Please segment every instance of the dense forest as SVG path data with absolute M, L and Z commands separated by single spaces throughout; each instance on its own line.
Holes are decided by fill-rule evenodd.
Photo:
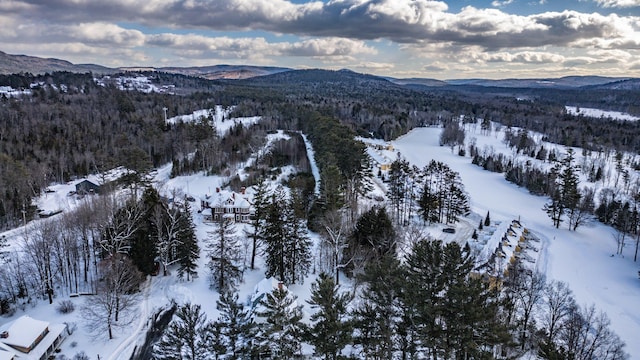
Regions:
M 135 159 L 143 159 L 153 166 L 173 161 L 181 161 L 203 143 L 202 124 L 179 124 L 170 127 L 163 122 L 163 107 L 167 108 L 169 114 L 183 114 L 220 104 L 224 106 L 236 105 L 235 115 L 261 115 L 267 121 L 259 125 L 265 130 L 280 128 L 295 130 L 310 129 L 309 120 L 317 116 L 333 118 L 355 134 L 367 137 L 392 139 L 417 126 L 433 125 L 460 115 L 472 120 L 483 119 L 543 133 L 548 141 L 595 150 L 606 148 L 640 151 L 640 124 L 568 115 L 563 110 L 564 99 L 568 103 L 592 104 L 595 98 L 608 102 L 603 108 L 617 106 L 631 111 L 638 101 L 631 90 L 612 91 L 614 95 L 603 97 L 601 89 L 556 91 L 551 95 L 541 95 L 539 91 L 529 90 L 528 101 L 505 95 L 505 91 L 483 93 L 434 88 L 416 90 L 394 84 L 381 78 L 344 71 L 305 70 L 282 73 L 240 81 L 211 81 L 172 74 L 146 73 L 155 83 L 175 85 L 175 93 L 165 94 L 122 91 L 111 85 L 99 86 L 90 74 L 57 73 L 41 75 L 19 74 L 0 76 L 0 86 L 32 89 L 32 95 L 27 97 L 2 97 L 0 109 L 0 139 L 3 199 L 0 205 L 0 224 L 7 227 L 21 218 L 23 209 L 33 214 L 29 201 L 49 184 L 119 166 L 132 167 L 145 165 L 130 163 Z M 221 164 L 203 164 L 212 170 Z M 516 95 L 524 90 L 516 89 L 511 92 Z
M 476 359 L 509 358 L 533 349 L 545 359 L 625 359 L 622 341 L 608 329 L 608 319 L 593 308 L 579 308 L 565 284 L 545 280 L 542 275 L 513 266 L 500 285 L 473 274 L 473 258 L 469 249 L 415 234 L 404 263 L 397 259 L 397 245 L 411 236 L 408 219 L 417 214 L 424 223 L 454 223 L 469 211 L 468 199 L 458 175 L 445 164 L 434 161 L 421 170 L 399 158 L 392 163 L 388 179 L 388 206 L 359 209 L 360 200 L 369 188 L 370 168 L 364 145 L 355 136 L 393 139 L 419 126 L 443 126 L 441 142 L 488 170 L 504 172 L 507 179 L 551 198 L 546 209 L 555 226 L 566 220 L 574 230 L 591 214 L 625 232 L 637 223 L 636 201 L 625 204 L 618 197 L 602 198 L 596 210 L 593 196 L 576 187 L 578 171 L 571 155 L 559 159 L 530 139 L 527 130 L 541 132 L 544 140 L 600 153 L 640 150 L 639 123 L 567 115 L 564 103 L 593 104 L 601 89 L 566 92 L 554 97 L 531 90 L 526 99 L 514 96 L 523 90 L 478 93 L 447 88 L 408 88 L 377 77 L 345 71 L 306 70 L 285 72 L 246 80 L 206 80 L 162 73 L 143 73 L 156 84 L 173 85 L 173 91 L 164 93 L 119 90 L 116 82 L 97 82 L 91 74 L 58 73 L 42 75 L 19 74 L 0 77 L 0 86 L 31 90 L 31 94 L 0 98 L 0 228 L 11 228 L 36 216 L 32 200 L 52 184 L 122 166 L 129 172 L 118 182 L 132 186 L 122 199 L 113 194 L 101 196 L 55 221 L 40 224 L 26 243 L 33 265 L 15 261 L 1 271 L 0 313 L 34 296 L 51 300 L 58 293 L 98 293 L 84 310 L 94 322 L 95 331 L 112 331 L 110 319 L 131 308 L 143 277 L 173 265 L 187 281 L 195 275 L 199 251 L 188 201 L 164 200 L 148 180 L 153 168 L 172 162 L 172 176 L 201 172 L 228 176 L 230 186 L 237 189 L 253 185 L 257 188 L 251 238 L 251 270 L 257 251 L 265 255 L 266 273 L 287 285 L 300 283 L 311 270 L 310 242 L 305 227 L 321 233 L 322 275 L 314 286 L 310 304 L 316 311 L 311 325 L 301 325 L 299 311 L 288 293 L 275 291 L 263 303 L 265 310 L 256 315 L 268 323 L 259 330 L 249 322 L 233 291 L 243 276 L 236 258 L 241 245 L 226 222 L 217 223 L 205 243 L 211 287 L 222 294 L 218 307 L 226 317 L 209 323 L 195 304 L 174 307 L 177 317 L 155 348 L 155 357 L 173 359 L 188 351 L 193 358 L 216 357 L 233 349 L 233 358 L 250 358 L 267 354 L 275 358 L 291 358 L 299 354 L 302 343 L 313 345 L 317 356 L 336 360 L 347 346 L 373 359 L 408 358 Z M 526 157 L 560 162 L 550 173 L 472 147 L 464 148 L 464 125 L 472 122 L 488 132 L 494 123 L 508 128 L 508 145 Z M 218 105 L 233 106 L 231 116 L 262 116 L 262 121 L 249 127 L 237 125 L 224 135 L 218 134 L 210 116 L 189 122 L 166 123 L 164 116 L 187 114 Z M 245 161 L 275 129 L 284 129 L 291 139 L 278 141 L 271 152 L 249 166 L 247 180 L 233 175 L 232 165 Z M 268 193 L 263 187 L 275 169 L 292 163 L 298 171 L 283 188 Z M 318 197 L 313 192 L 314 183 L 301 134 L 306 135 L 313 146 L 322 181 Z M 635 109 L 639 100 L 623 90 L 607 98 L 607 108 Z M 357 296 L 338 291 L 340 270 L 363 286 Z M 117 299 L 115 309 L 99 307 L 107 294 Z M 595 164 L 584 174 L 598 182 L 598 168 Z

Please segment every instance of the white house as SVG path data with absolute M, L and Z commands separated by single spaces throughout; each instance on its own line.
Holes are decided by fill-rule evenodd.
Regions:
M 44 360 L 51 356 L 63 341 L 66 336 L 66 324 L 51 324 L 45 321 L 37 320 L 25 315 L 13 321 L 0 326 L 0 360 L 9 359 Z

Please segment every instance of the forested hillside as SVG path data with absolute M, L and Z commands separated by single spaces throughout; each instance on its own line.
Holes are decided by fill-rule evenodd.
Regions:
M 0 76 L 0 85 L 18 89 L 31 89 L 32 96 L 8 97 L 2 94 L 0 110 L 0 141 L 3 197 L 0 206 L 0 224 L 6 226 L 15 223 L 25 209 L 31 213 L 30 200 L 49 184 L 119 166 L 154 166 L 181 159 L 202 143 L 202 128 L 197 124 L 179 124 L 171 128 L 163 123 L 163 107 L 170 114 L 180 114 L 217 105 L 236 105 L 235 115 L 261 115 L 268 121 L 260 126 L 267 128 L 303 129 L 312 113 L 336 119 L 357 135 L 387 139 L 395 138 L 418 126 L 437 124 L 457 116 L 464 116 L 466 121 L 486 119 L 508 126 L 524 127 L 545 134 L 548 141 L 596 150 L 606 146 L 621 150 L 640 151 L 640 123 L 587 118 L 565 114 L 564 104 L 585 104 L 635 112 L 638 107 L 637 91 L 590 89 L 555 90 L 545 94 L 539 90 L 507 89 L 479 90 L 475 88 L 446 87 L 413 89 L 394 84 L 382 78 L 345 71 L 302 70 L 285 72 L 239 81 L 212 81 L 172 74 L 147 73 L 154 83 L 176 86 L 172 94 L 145 93 L 120 90 L 113 86 L 98 86 L 90 74 L 57 73 L 42 75 L 20 74 Z
M 440 226 L 443 233 L 454 234 L 458 221 L 470 226 L 468 237 L 477 239 L 484 226 L 496 229 L 488 214 L 479 227 L 469 225 L 470 199 L 459 174 L 443 162 L 433 161 L 421 169 L 392 152 L 388 170 L 371 166 L 370 148 L 357 138 L 393 139 L 419 126 L 442 127 L 439 144 L 489 170 L 505 173 L 505 177 L 535 193 L 552 196 L 546 210 L 557 229 L 565 219 L 574 232 L 594 210 L 593 194 L 579 192 L 572 156 L 560 158 L 541 144 L 543 140 L 611 153 L 640 148 L 638 123 L 570 115 L 563 106 L 592 104 L 605 89 L 555 90 L 549 94 L 527 89 L 496 89 L 481 91 L 473 87 L 404 87 L 381 78 L 347 71 L 304 70 L 289 71 L 251 79 L 214 81 L 165 73 L 130 73 L 96 78 L 91 74 L 56 73 L 44 75 L 19 74 L 0 76 L 0 86 L 20 91 L 3 93 L 0 104 L 0 227 L 14 228 L 35 218 L 34 198 L 51 187 L 79 177 L 119 168 L 118 191 L 88 198 L 76 193 L 80 206 L 46 221 L 36 221 L 25 231 L 23 255 L 12 254 L 1 272 L 0 313 L 11 313 L 18 305 L 68 294 L 89 293 L 82 315 L 93 331 L 106 331 L 111 339 L 119 314 L 136 309 L 144 276 L 177 270 L 177 279 L 188 282 L 207 272 L 209 287 L 221 295 L 217 305 L 223 317 L 208 324 L 195 303 L 172 307 L 178 316 L 153 349 L 160 358 L 174 358 L 183 345 L 180 325 L 195 319 L 194 328 L 201 329 L 189 340 L 215 346 L 196 356 L 223 355 L 230 345 L 215 342 L 236 336 L 233 353 L 290 357 L 301 352 L 302 343 L 313 345 L 318 356 L 336 357 L 348 346 L 365 356 L 382 359 L 430 354 L 435 358 L 507 358 L 535 352 L 549 359 L 583 351 L 573 337 L 606 339 L 607 344 L 597 343 L 593 352 L 606 353 L 602 359 L 625 359 L 623 342 L 610 329 L 607 317 L 577 305 L 565 284 L 547 280 L 517 259 L 491 276 L 478 272 L 472 249 L 454 242 L 446 243 L 423 234 L 419 227 Z M 157 168 L 163 168 L 166 179 L 183 175 L 216 176 L 216 195 L 225 186 L 243 195 L 251 187 L 253 213 L 246 212 L 242 235 L 212 207 L 191 208 L 195 199 L 184 189 L 157 189 L 150 179 Z M 310 305 L 317 311 L 305 325 L 291 295 L 281 289 L 267 295 L 253 317 L 277 324 L 258 330 L 249 323 L 235 292 L 247 275 L 263 271 L 262 275 L 279 279 L 285 285 L 300 285 L 313 272 L 325 272 L 312 283 Z M 466 141 L 466 128 L 480 129 L 484 134 L 501 133 L 513 153 L 529 160 L 522 164 Z M 632 90 L 613 91 L 601 108 L 629 110 L 637 105 Z M 538 321 L 532 303 L 552 305 L 558 295 L 565 298 L 560 319 Z M 328 345 L 322 319 L 336 305 L 339 319 L 328 319 L 341 340 Z M 354 293 L 339 294 L 338 281 L 345 275 L 353 283 Z M 534 159 L 540 162 L 562 160 L 551 172 L 531 166 Z M 98 303 L 113 295 L 116 306 L 102 312 Z M 200 200 L 214 202 L 208 178 Z M 239 316 L 240 330 L 225 322 L 224 316 Z M 241 117 L 256 117 L 259 121 L 223 123 Z M 595 165 L 582 173 L 595 179 L 599 170 Z M 599 201 L 605 212 L 614 213 L 613 203 Z M 216 200 L 235 203 L 236 192 Z M 618 217 L 629 212 L 619 202 Z M 535 142 L 529 133 L 534 131 L 542 133 Z M 635 228 L 615 227 L 636 235 Z M 34 264 L 22 266 L 26 255 Z M 283 318 L 292 326 L 282 330 Z

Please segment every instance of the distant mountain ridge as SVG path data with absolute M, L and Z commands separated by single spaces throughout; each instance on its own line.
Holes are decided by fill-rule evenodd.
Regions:
M 212 80 L 219 79 L 245 79 L 260 76 L 268 75 L 293 70 L 289 68 L 264 66 L 236 65 L 227 65 L 223 64 L 219 65 L 196 67 L 166 67 L 156 68 L 158 71 L 170 73 L 176 73 L 185 75 L 201 77 Z
M 441 80 L 426 78 L 404 78 L 382 77 L 366 74 L 357 73 L 347 69 L 337 71 L 318 73 L 307 70 L 296 70 L 284 67 L 240 65 L 223 65 L 180 67 L 127 67 L 113 68 L 92 64 L 74 64 L 68 61 L 54 58 L 43 58 L 25 55 L 11 55 L 0 51 L 0 74 L 26 73 L 43 74 L 47 72 L 62 71 L 81 73 L 91 72 L 97 74 L 111 74 L 128 71 L 156 71 L 198 77 L 211 80 L 223 79 L 228 80 L 241 80 L 290 72 L 298 74 L 293 77 L 299 80 L 328 81 L 336 81 L 338 77 L 343 81 L 357 78 L 361 80 L 367 78 L 371 81 L 387 81 L 399 86 L 420 87 L 474 86 L 479 87 L 548 89 L 574 89 L 583 87 L 616 90 L 640 90 L 640 79 L 627 77 L 582 76 L 569 76 L 558 78 L 500 79 L 461 79 Z M 271 80 L 286 81 L 288 76 L 271 78 Z M 353 77 L 354 73 L 364 77 Z
M 267 75 L 292 70 L 288 68 L 280 67 L 240 65 L 219 65 L 196 67 L 139 67 L 133 66 L 129 67 L 111 68 L 99 65 L 91 64 L 74 64 L 68 61 L 54 58 L 43 58 L 25 55 L 14 55 L 5 53 L 0 50 L 0 74 L 28 73 L 37 74 L 51 73 L 57 71 L 66 71 L 80 73 L 92 72 L 98 74 L 111 74 L 126 71 L 156 71 L 179 74 L 198 77 L 209 79 L 244 79 L 259 76 Z
M 117 70 L 98 65 L 90 64 L 74 64 L 68 61 L 52 58 L 45 58 L 23 55 L 11 55 L 0 51 L 0 74 L 27 73 L 40 74 L 57 71 L 65 71 L 81 73 L 91 72 L 108 74 L 116 72 Z
M 514 88 L 577 88 L 587 86 L 596 86 L 632 79 L 629 77 L 614 77 L 592 76 L 568 76 L 559 78 L 540 78 L 518 79 L 502 79 L 498 80 L 486 79 L 465 79 L 445 80 L 445 82 L 451 85 L 471 85 L 489 87 Z

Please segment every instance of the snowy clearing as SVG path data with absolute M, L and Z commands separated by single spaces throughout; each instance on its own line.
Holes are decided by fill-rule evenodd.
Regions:
M 568 114 L 575 115 L 581 115 L 586 117 L 601 118 L 611 118 L 616 120 L 635 121 L 640 120 L 640 117 L 634 116 L 633 115 L 616 111 L 609 111 L 592 108 L 588 108 L 572 106 L 564 106 Z

